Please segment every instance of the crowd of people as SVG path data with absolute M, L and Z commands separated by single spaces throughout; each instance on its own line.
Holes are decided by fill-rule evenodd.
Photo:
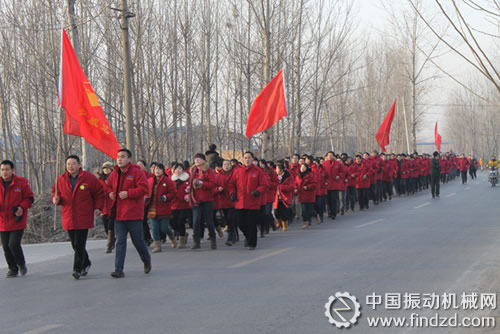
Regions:
M 96 218 L 101 220 L 108 237 L 106 248 L 107 253 L 115 252 L 115 265 L 111 277 L 123 278 L 128 234 L 142 261 L 146 275 L 152 270 L 149 246 L 153 246 L 151 253 L 161 252 L 167 240 L 171 248 L 186 248 L 190 229 L 192 234 L 192 249 L 200 249 L 207 229 L 210 249 L 217 249 L 217 239 L 226 236 L 225 245 L 232 246 L 239 241 L 242 233 L 244 246 L 251 251 L 257 247 L 258 237 L 263 238 L 271 231 L 287 231 L 289 225 L 297 218 L 303 221 L 302 229 L 308 229 L 313 224 L 323 224 L 325 215 L 333 220 L 349 211 L 368 210 L 373 205 L 392 200 L 394 196 L 406 197 L 429 188 L 434 199 L 440 195 L 440 183 L 447 183 L 461 175 L 463 184 L 467 182 L 467 171 L 472 178 L 476 177 L 477 161 L 473 157 L 457 156 L 453 153 L 439 154 L 386 154 L 375 151 L 359 153 L 352 158 L 345 153 L 338 155 L 331 151 L 321 157 L 296 154 L 275 162 L 256 158 L 252 152 L 245 152 L 242 161 L 222 159 L 213 144 L 208 152 L 194 154 L 193 165 L 188 162 L 172 162 L 168 168 L 158 162 L 147 163 L 141 159 L 132 164 L 132 153 L 127 149 L 119 149 L 116 163 L 105 162 L 97 176 L 81 168 L 80 158 L 73 154 L 65 159 L 66 172 L 58 177 L 52 189 L 52 203 L 62 207 L 62 226 L 68 233 L 74 252 L 72 276 L 77 279 L 87 275 L 91 265 L 86 246 L 89 229 L 94 227 Z M 1 196 L 0 235 L 9 270 L 6 277 L 25 276 L 27 269 L 21 245 L 29 208 L 33 204 L 34 197 L 27 180 L 14 174 L 14 164 L 7 159 L 0 164 L 4 188 L 0 187 Z

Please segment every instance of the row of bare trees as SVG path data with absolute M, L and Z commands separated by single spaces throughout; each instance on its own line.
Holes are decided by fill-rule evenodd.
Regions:
M 381 39 L 371 40 L 367 31 L 361 30 L 353 2 L 346 0 L 211 0 L 191 1 L 128 0 L 129 10 L 135 16 L 129 20 L 132 73 L 131 84 L 136 158 L 166 162 L 188 159 L 197 151 L 205 151 L 210 143 L 216 143 L 226 156 L 235 156 L 244 150 L 263 151 L 263 134 L 248 141 L 243 136 L 251 103 L 270 78 L 283 67 L 286 79 L 288 116 L 265 134 L 269 144 L 262 156 L 274 159 L 298 152 L 307 152 L 317 156 L 331 150 L 353 153 L 376 148 L 375 133 L 395 98 L 399 98 L 389 149 L 395 151 L 415 150 L 423 110 L 417 106 L 425 91 L 424 81 L 433 76 L 425 69 L 437 45 L 418 43 L 425 29 L 417 12 L 408 5 L 404 15 L 393 15 L 394 32 Z M 124 109 L 121 25 L 115 2 L 110 0 L 34 0 L 18 1 L 0 0 L 0 96 L 1 124 L 0 151 L 2 156 L 17 161 L 17 173 L 29 177 L 37 193 L 47 190 L 54 180 L 60 115 L 57 104 L 57 87 L 59 71 L 60 28 L 77 29 L 80 62 L 99 98 L 104 111 L 120 143 L 125 144 L 126 115 Z M 82 154 L 82 143 L 77 137 L 62 136 L 62 156 L 72 153 Z M 94 150 L 90 168 L 95 168 L 108 158 Z M 74 6 L 73 25 L 69 23 L 68 3 Z M 428 52 L 426 57 L 417 49 L 417 43 Z M 408 143 L 403 111 L 407 112 Z

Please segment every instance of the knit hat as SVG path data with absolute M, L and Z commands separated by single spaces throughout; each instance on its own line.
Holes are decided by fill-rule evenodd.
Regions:
M 103 163 L 102 168 L 102 169 L 106 168 L 113 169 L 114 165 L 113 163 L 108 161 L 108 162 Z

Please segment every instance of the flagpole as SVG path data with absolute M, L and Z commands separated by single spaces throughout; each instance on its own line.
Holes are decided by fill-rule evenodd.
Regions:
M 403 95 L 402 100 L 403 110 L 405 126 L 406 134 L 407 149 L 408 155 L 410 152 L 409 140 L 408 131 L 407 120 L 405 108 L 404 96 Z
M 58 136 L 57 143 L 56 164 L 56 172 L 55 189 L 55 193 L 54 197 L 58 198 L 60 200 L 58 195 L 58 184 L 59 170 L 61 157 L 61 151 L 62 129 L 62 109 L 61 105 L 59 105 L 58 112 L 59 116 L 58 123 Z M 57 205 L 54 205 L 54 209 L 53 230 L 55 231 L 57 228 Z

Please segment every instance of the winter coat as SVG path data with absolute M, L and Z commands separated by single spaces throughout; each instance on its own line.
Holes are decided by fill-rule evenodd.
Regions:
M 299 203 L 316 203 L 316 189 L 317 183 L 314 175 L 311 171 L 307 171 L 302 175 L 300 174 L 296 176 L 297 199 Z
M 464 157 L 459 159 L 459 163 L 458 165 L 461 172 L 467 172 L 468 169 L 470 165 L 469 161 Z
M 432 159 L 431 160 L 431 175 L 434 176 L 439 176 L 441 172 L 442 167 L 441 167 L 440 163 L 440 159 L 438 158 L 434 158 Z
M 286 208 L 289 208 L 292 204 L 295 191 L 295 178 L 287 171 L 285 171 L 281 178 L 278 176 L 279 184 L 276 192 L 275 199 L 273 203 L 273 208 L 276 209 L 278 208 L 279 200 L 281 199 Z
M 148 190 L 147 201 L 144 206 L 147 208 L 154 202 L 155 212 L 156 216 L 166 216 L 171 215 L 172 211 L 171 205 L 173 200 L 176 195 L 176 190 L 174 184 L 166 175 L 162 175 L 159 180 L 155 184 L 156 177 L 148 178 Z M 154 186 L 156 189 L 155 198 L 152 198 Z
M 53 199 L 56 195 L 59 199 L 58 205 L 62 205 L 62 226 L 64 230 L 68 230 L 89 229 L 94 227 L 94 209 L 102 210 L 104 206 L 104 201 L 105 191 L 96 176 L 89 172 L 80 169 L 75 187 L 72 190 L 69 173 L 65 172 L 63 175 L 58 177 L 57 186 L 57 195 L 56 194 L 56 184 L 53 185 L 52 189 Z
M 343 184 L 345 177 L 344 173 L 344 169 L 341 163 L 335 160 L 330 161 L 326 160 L 323 164 L 328 180 L 327 190 L 342 190 L 344 186 Z
M 118 166 L 115 166 L 113 171 L 108 178 L 108 192 L 114 193 L 114 199 L 111 204 L 112 209 L 111 216 L 119 221 L 136 220 L 144 220 L 144 198 L 148 193 L 148 182 L 143 171 L 137 165 L 130 163 L 122 173 L 121 170 Z M 127 198 L 123 199 L 119 199 L 119 193 L 123 191 L 127 191 Z M 117 190 L 118 184 L 119 180 L 119 187 Z
M 199 203 L 204 202 L 209 202 L 214 200 L 214 189 L 216 185 L 216 175 L 214 171 L 210 169 L 207 163 L 206 163 L 200 168 L 193 166 L 191 170 L 190 185 L 190 194 L 192 202 L 192 205 L 196 206 L 198 202 Z M 196 188 L 193 184 L 196 180 L 201 180 L 203 183 L 200 188 Z
M 269 184 L 267 180 L 267 177 L 262 169 L 252 164 L 252 166 L 236 169 L 231 180 L 231 185 L 230 194 L 236 196 L 235 209 L 259 210 L 262 204 L 262 196 L 265 196 L 265 192 L 269 189 Z M 258 194 L 253 192 L 258 191 Z M 256 194 L 255 197 L 252 193 Z
M 226 175 L 226 171 L 220 170 L 222 171 L 217 172 L 216 181 L 216 187 L 214 187 L 214 195 L 215 193 L 214 202 L 214 210 L 223 209 L 234 208 L 234 204 L 230 198 L 230 183 L 234 170 L 230 170 Z M 219 187 L 221 187 L 223 191 L 219 191 Z
M 13 174 L 11 183 L 5 192 L 4 184 L 0 184 L 0 196 L 1 200 L 0 205 L 0 232 L 25 229 L 27 220 L 28 209 L 31 208 L 34 198 L 34 196 L 27 179 Z M 14 207 L 21 207 L 23 210 L 22 218 L 16 223 L 16 217 L 12 209 Z
M 183 173 L 180 177 L 175 174 L 171 175 L 171 179 L 174 184 L 175 190 L 175 195 L 171 205 L 172 210 L 178 210 L 191 209 L 189 198 L 190 189 L 189 184 L 189 174 Z
M 361 165 L 357 165 L 359 169 L 359 172 L 356 184 L 356 188 L 359 189 L 366 189 L 370 188 L 371 182 L 371 174 L 373 171 L 368 160 L 362 160 Z

